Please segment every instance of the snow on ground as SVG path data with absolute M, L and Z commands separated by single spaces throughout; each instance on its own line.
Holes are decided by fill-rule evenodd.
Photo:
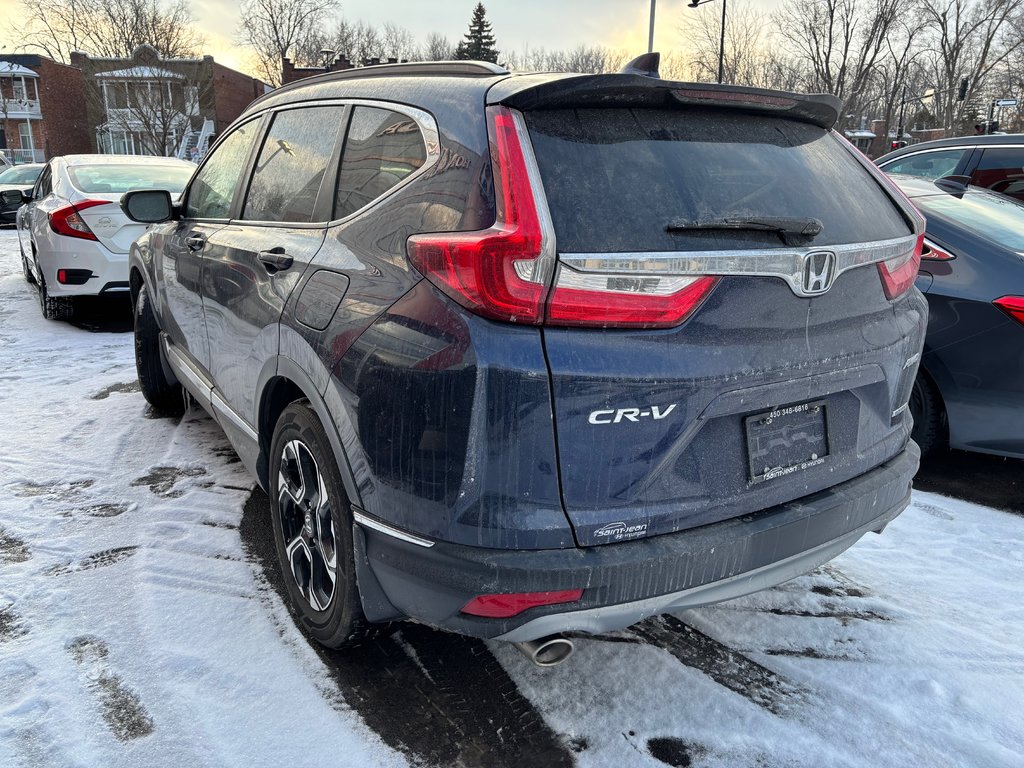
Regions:
M 177 421 L 153 418 L 136 387 L 131 335 L 42 320 L 34 290 L 21 279 L 15 234 L 5 230 L 0 241 L 0 766 L 264 766 L 533 765 L 626 766 L 1024 766 L 1024 604 L 1024 518 L 923 492 L 881 536 L 870 535 L 832 564 L 778 588 L 718 606 L 645 623 L 624 633 L 579 641 L 575 657 L 557 669 L 537 670 L 512 648 L 411 628 L 359 655 L 318 654 L 294 626 L 262 566 L 242 542 L 249 518 L 260 513 L 259 498 L 216 424 L 198 412 Z M 537 741 L 523 730 L 549 735 Z

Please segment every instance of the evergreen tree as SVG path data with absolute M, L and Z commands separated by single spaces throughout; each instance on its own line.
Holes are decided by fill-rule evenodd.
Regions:
M 486 11 L 482 3 L 478 3 L 475 7 L 468 31 L 463 40 L 459 42 L 455 54 L 455 59 L 488 61 L 497 63 L 498 51 L 494 48 L 495 41 L 490 22 L 485 18 Z

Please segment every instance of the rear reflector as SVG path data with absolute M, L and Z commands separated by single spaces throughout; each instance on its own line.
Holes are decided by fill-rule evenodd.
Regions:
M 531 608 L 539 606 L 566 603 L 578 601 L 584 592 L 582 588 L 569 590 L 522 593 L 481 595 L 470 600 L 460 611 L 466 614 L 489 618 L 506 618 L 511 617 Z
M 924 246 L 924 235 L 920 234 L 918 238 L 914 249 L 892 259 L 877 264 L 886 298 L 890 300 L 897 298 L 906 292 L 913 284 L 918 272 Z
M 83 211 L 94 206 L 111 204 L 108 200 L 86 200 L 64 206 L 49 213 L 48 218 L 50 227 L 55 233 L 65 236 L 96 241 L 98 239 L 79 214 Z
M 1024 297 L 1004 296 L 992 302 L 1002 310 L 1019 323 L 1024 324 Z
M 63 268 L 57 270 L 57 279 L 58 283 L 69 285 L 83 285 L 94 276 L 92 271 L 87 269 L 67 269 Z

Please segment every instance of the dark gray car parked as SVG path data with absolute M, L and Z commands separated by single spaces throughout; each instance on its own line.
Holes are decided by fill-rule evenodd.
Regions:
M 926 245 L 917 282 L 929 301 L 930 315 L 923 356 L 911 402 L 915 422 L 914 437 L 924 453 L 947 447 L 1024 458 L 1024 204 L 976 187 L 895 175 L 894 180 L 927 217 Z
M 222 135 L 174 207 L 162 192 L 128 192 L 121 205 L 139 221 L 158 222 L 131 250 L 139 378 L 148 401 L 167 410 L 181 404 L 180 384 L 220 422 L 244 462 L 270 495 L 279 555 L 296 617 L 312 636 L 331 647 L 353 643 L 385 622 L 407 618 L 477 636 L 527 642 L 536 661 L 556 662 L 572 648 L 559 632 L 616 630 L 653 614 L 719 601 L 787 580 L 837 555 L 868 531 L 879 531 L 907 505 L 918 458 L 907 403 L 922 345 L 927 306 L 914 285 L 923 239 L 923 220 L 886 177 L 832 130 L 839 104 L 834 98 L 660 80 L 649 58 L 616 75 L 513 74 L 488 63 L 434 63 L 368 68 L 304 79 L 261 98 Z

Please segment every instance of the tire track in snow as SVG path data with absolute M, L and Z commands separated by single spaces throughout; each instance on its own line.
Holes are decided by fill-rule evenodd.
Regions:
M 388 745 L 409 757 L 414 764 L 436 766 L 480 766 L 484 768 L 519 768 L 527 764 L 552 768 L 575 765 L 573 753 L 562 737 L 555 733 L 481 640 L 440 632 L 420 625 L 406 624 L 393 636 L 379 638 L 357 648 L 333 652 L 310 640 L 310 645 L 324 663 L 334 683 L 334 690 L 319 689 L 332 705 L 350 708 Z M 240 533 L 251 563 L 259 565 L 263 578 L 285 602 L 286 596 L 274 549 L 268 498 L 258 489 L 251 494 L 244 509 Z M 282 634 L 292 628 L 281 627 Z

